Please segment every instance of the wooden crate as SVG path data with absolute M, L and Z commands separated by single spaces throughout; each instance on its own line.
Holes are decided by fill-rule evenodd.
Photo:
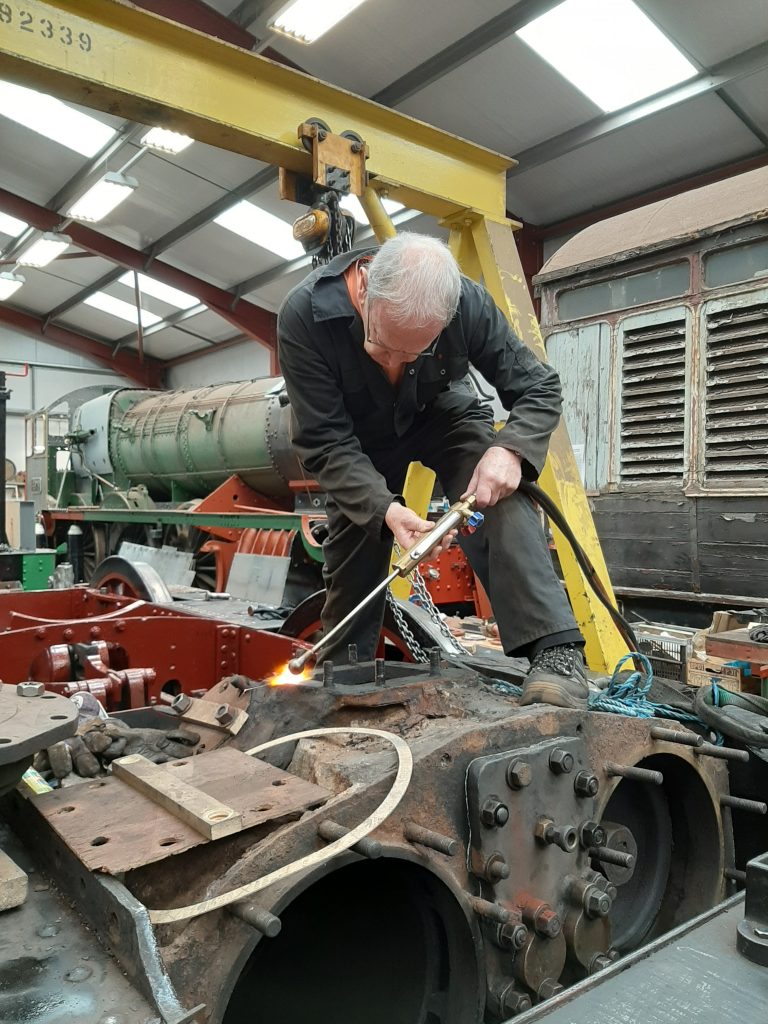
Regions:
M 744 674 L 744 666 L 740 663 L 729 662 L 725 659 L 709 656 L 705 659 L 695 658 L 689 660 L 687 666 L 686 681 L 688 685 L 698 687 L 714 683 L 733 692 L 759 692 L 759 681 L 756 677 Z

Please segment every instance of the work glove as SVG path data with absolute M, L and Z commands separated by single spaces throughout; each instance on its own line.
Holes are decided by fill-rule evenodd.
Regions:
M 91 778 L 101 773 L 102 769 L 116 759 L 129 754 L 139 754 L 156 763 L 163 763 L 187 756 L 200 741 L 199 734 L 178 729 L 133 728 L 118 719 L 109 718 L 105 721 L 98 718 L 91 718 L 82 723 L 75 736 L 55 744 L 35 755 L 33 767 L 45 777 L 52 775 L 61 780 L 73 773 L 82 777 Z
M 129 755 L 140 755 L 157 764 L 164 763 L 188 756 L 200 740 L 199 734 L 181 729 L 132 728 L 121 720 L 112 718 L 105 722 L 92 722 L 82 737 L 88 747 L 107 745 L 100 752 L 100 759 L 107 764 L 118 758 Z

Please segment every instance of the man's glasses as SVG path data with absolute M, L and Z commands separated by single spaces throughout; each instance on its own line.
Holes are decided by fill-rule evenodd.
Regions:
M 398 349 L 390 346 L 373 337 L 370 331 L 370 308 L 367 299 L 365 305 L 364 338 L 364 343 L 370 344 L 394 355 L 401 356 L 412 361 L 420 357 L 431 357 L 435 355 L 435 349 L 441 333 L 436 336 L 426 349 L 420 352 L 415 352 Z

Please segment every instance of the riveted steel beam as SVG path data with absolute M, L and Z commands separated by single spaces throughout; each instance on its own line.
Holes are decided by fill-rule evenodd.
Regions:
M 369 173 L 378 179 L 377 186 L 407 205 L 436 216 L 449 216 L 465 208 L 495 217 L 505 215 L 505 174 L 515 161 L 301 73 L 116 0 L 57 0 L 50 2 L 9 0 L 10 19 L 0 25 L 0 49 L 4 77 L 48 91 L 71 101 L 127 117 L 145 124 L 163 124 L 201 141 L 301 173 L 310 173 L 311 159 L 296 137 L 297 126 L 311 117 L 322 118 L 336 134 L 351 128 L 362 136 L 370 147 Z M 49 23 L 55 27 L 51 39 L 45 31 L 23 31 L 22 9 L 36 27 Z

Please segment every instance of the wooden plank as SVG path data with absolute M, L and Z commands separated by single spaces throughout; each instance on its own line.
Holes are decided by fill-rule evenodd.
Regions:
M 0 848 L 0 911 L 11 909 L 19 906 L 25 902 L 28 890 L 28 875 Z
M 606 557 L 611 564 L 616 563 L 651 569 L 663 568 L 671 571 L 690 572 L 690 553 L 688 543 L 674 542 L 667 539 L 662 542 L 653 540 L 624 539 L 604 538 L 603 547 Z
M 115 776 L 143 794 L 181 820 L 186 822 L 208 839 L 213 840 L 241 831 L 243 827 L 243 816 L 229 806 L 216 800 L 197 788 L 188 784 L 171 770 L 162 765 L 157 765 L 140 755 L 134 754 L 115 760 L 112 764 L 112 771 Z
M 30 802 L 90 870 L 117 874 L 176 855 L 208 841 L 199 832 L 117 778 L 108 776 L 31 798 Z M 285 821 L 325 802 L 331 794 L 322 788 L 228 746 L 220 749 L 169 763 L 165 770 L 177 772 L 184 781 L 233 808 L 243 816 L 244 829 L 276 821 Z
M 681 491 L 657 493 L 638 488 L 634 491 L 630 490 L 595 496 L 593 502 L 595 510 L 616 514 L 619 510 L 624 514 L 632 514 L 665 513 L 686 515 L 691 499 L 685 496 Z

